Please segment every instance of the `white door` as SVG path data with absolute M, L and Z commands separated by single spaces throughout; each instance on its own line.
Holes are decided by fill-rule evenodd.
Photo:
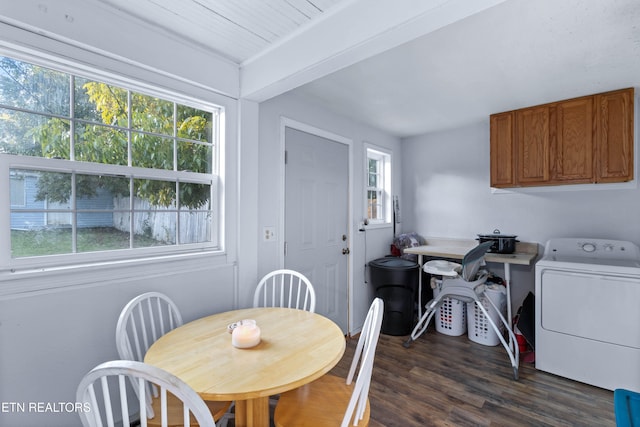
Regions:
M 285 133 L 286 164 L 285 169 L 285 267 L 299 271 L 310 279 L 316 292 L 316 312 L 334 320 L 346 333 L 348 325 L 348 214 L 349 150 L 347 145 L 295 129 L 287 127 Z

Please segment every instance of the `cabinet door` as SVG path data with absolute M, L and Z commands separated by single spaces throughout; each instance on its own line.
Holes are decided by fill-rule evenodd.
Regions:
M 561 183 L 589 183 L 594 182 L 594 132 L 593 97 L 590 96 L 557 103 L 554 108 L 555 122 L 555 129 L 552 129 L 552 174 L 551 181 Z
M 634 93 L 633 88 L 596 95 L 597 115 L 597 144 L 598 148 L 597 163 L 597 182 L 621 182 L 633 179 L 633 144 L 634 132 L 633 127 Z
M 525 186 L 528 185 L 545 185 L 549 183 L 550 175 L 550 160 L 549 106 L 534 107 L 515 111 L 516 123 L 516 152 L 517 164 L 516 168 L 517 172 L 516 177 L 517 184 Z
M 493 115 L 490 118 L 490 178 L 492 187 L 511 187 L 515 185 L 514 172 L 513 115 L 512 111 Z

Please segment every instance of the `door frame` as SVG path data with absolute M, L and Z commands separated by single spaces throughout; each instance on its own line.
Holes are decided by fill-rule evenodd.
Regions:
M 284 162 L 286 146 L 285 133 L 286 127 L 304 132 L 348 146 L 348 177 L 347 200 L 347 228 L 348 246 L 353 254 L 354 235 L 353 226 L 353 169 L 353 140 L 349 138 L 333 133 L 317 127 L 282 116 L 281 115 L 279 132 L 281 161 L 280 166 L 280 192 L 283 196 L 279 208 L 279 228 L 283 237 L 280 242 L 281 246 L 279 252 L 279 264 L 280 268 L 284 268 L 284 243 L 286 239 L 285 232 L 285 209 L 286 201 L 284 196 L 286 184 L 285 177 L 285 162 Z M 347 309 L 347 333 L 350 334 L 354 323 L 352 316 L 354 311 L 352 298 L 353 292 L 353 256 L 349 255 L 347 265 L 347 296 L 348 300 Z

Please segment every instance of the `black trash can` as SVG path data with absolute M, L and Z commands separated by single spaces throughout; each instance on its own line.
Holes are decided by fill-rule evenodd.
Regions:
M 370 272 L 370 281 L 376 290 L 376 296 L 384 300 L 384 313 L 381 332 L 388 335 L 407 335 L 411 333 L 415 320 L 415 307 L 418 283 L 418 264 L 412 261 L 395 257 L 387 257 L 378 259 L 369 262 Z

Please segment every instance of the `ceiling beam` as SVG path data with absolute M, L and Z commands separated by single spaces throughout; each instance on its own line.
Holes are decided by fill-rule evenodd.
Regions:
M 392 2 L 385 0 L 349 0 L 331 9 L 319 19 L 314 21 L 257 55 L 242 63 L 240 67 L 240 93 L 242 98 L 261 102 L 370 57 L 446 26 L 501 3 L 507 0 L 396 0 Z

